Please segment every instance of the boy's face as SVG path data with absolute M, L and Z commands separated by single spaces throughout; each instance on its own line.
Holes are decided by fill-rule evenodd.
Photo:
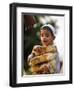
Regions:
M 53 43 L 54 37 L 51 33 L 51 32 L 46 29 L 42 29 L 44 30 L 41 30 L 40 35 L 41 43 L 45 46 L 52 45 Z

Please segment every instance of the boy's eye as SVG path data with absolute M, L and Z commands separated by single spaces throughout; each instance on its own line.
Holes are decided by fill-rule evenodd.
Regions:
M 47 37 L 49 37 L 49 34 L 44 35 Z
M 49 37 L 49 36 L 48 32 L 47 34 L 41 34 L 41 37 L 45 37 L 43 36 L 48 37 Z
M 42 37 L 45 35 L 41 34 L 41 38 Z

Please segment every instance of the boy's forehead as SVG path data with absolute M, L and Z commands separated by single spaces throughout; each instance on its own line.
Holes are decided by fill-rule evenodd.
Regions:
M 40 32 L 43 33 L 49 33 L 51 32 L 47 29 L 41 29 Z

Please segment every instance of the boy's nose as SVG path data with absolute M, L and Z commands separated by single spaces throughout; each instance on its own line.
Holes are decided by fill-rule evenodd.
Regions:
M 43 40 L 46 40 L 46 37 L 43 37 Z

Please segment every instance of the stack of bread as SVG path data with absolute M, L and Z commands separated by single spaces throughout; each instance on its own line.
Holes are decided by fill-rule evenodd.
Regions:
M 34 74 L 42 74 L 55 73 L 56 66 L 56 62 L 55 58 L 56 58 L 57 51 L 56 47 L 52 45 L 47 47 L 39 46 L 41 45 L 38 45 L 34 46 L 34 47 L 32 51 L 32 54 L 35 56 L 31 58 L 28 63 L 30 67 L 31 68 L 29 68 L 33 75 Z

